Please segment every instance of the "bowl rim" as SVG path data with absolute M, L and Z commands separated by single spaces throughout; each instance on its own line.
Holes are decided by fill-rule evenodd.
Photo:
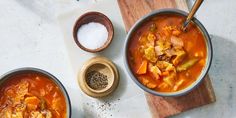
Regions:
M 30 67 L 21 67 L 23 68 L 19 68 L 11 70 L 0 76 L 0 86 L 5 81 L 10 78 L 8 77 L 14 76 L 14 75 L 28 72 L 32 72 L 41 74 L 48 77 L 51 80 L 59 87 L 65 98 L 67 105 L 66 103 L 67 109 L 66 117 L 69 118 L 71 118 L 71 109 L 72 111 L 71 107 L 71 103 L 69 95 L 63 84 L 53 75 L 50 73 L 44 70 L 38 68 Z
M 75 41 L 76 45 L 82 49 L 82 50 L 93 53 L 100 52 L 107 48 L 111 43 L 113 39 L 114 35 L 114 27 L 110 19 L 104 14 L 100 12 L 94 11 L 90 11 L 88 12 L 87 12 L 83 14 L 78 18 L 77 19 L 74 24 L 72 33 L 74 41 Z M 109 24 L 106 26 L 105 24 L 99 23 L 105 26 L 107 30 L 108 34 L 108 36 L 105 43 L 100 47 L 96 49 L 91 49 L 87 48 L 84 46 L 79 42 L 77 34 L 79 29 L 83 24 L 80 24 L 79 28 L 78 26 L 77 26 L 81 20 L 82 20 L 86 17 L 91 15 L 95 15 L 104 19 L 106 20 L 103 20 Z M 112 29 L 110 30 L 108 30 L 107 27 L 109 27 Z M 89 22 L 94 22 L 92 21 L 91 21 Z M 110 38 L 109 36 L 110 34 Z
M 198 79 L 186 88 L 182 90 L 175 92 L 171 92 L 167 93 L 163 92 L 158 92 L 148 88 L 139 82 L 134 75 L 129 66 L 128 59 L 127 60 L 128 54 L 128 45 L 133 33 L 145 22 L 158 15 L 163 14 L 176 14 L 181 15 L 186 17 L 188 13 L 184 11 L 177 9 L 168 8 L 164 9 L 156 10 L 140 18 L 130 29 L 126 37 L 125 42 L 125 46 L 123 51 L 124 55 L 123 57 L 125 65 L 126 70 L 127 70 L 129 75 L 134 82 L 142 89 L 147 92 L 157 96 L 170 97 L 185 95 L 198 86 L 207 74 L 210 68 L 212 60 L 213 54 L 213 52 L 211 40 L 209 35 L 206 29 L 205 28 L 197 18 L 193 17 L 192 21 L 196 24 L 201 31 L 203 33 L 207 50 L 207 55 L 205 67 L 203 69 L 201 73 L 198 77 Z

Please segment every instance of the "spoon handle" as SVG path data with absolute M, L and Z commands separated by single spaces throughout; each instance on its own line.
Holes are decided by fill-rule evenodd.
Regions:
M 193 6 L 187 18 L 187 20 L 191 20 L 196 12 L 200 6 L 202 4 L 203 0 L 196 0 L 196 1 Z
M 204 1 L 202 0 L 196 0 L 196 1 L 193 6 L 189 13 L 185 22 L 184 23 L 183 27 L 185 30 L 186 27 L 189 23 L 198 9 L 202 3 Z

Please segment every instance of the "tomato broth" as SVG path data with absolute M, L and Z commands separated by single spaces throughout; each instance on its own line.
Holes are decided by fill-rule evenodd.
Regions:
M 141 83 L 147 87 L 156 91 L 161 92 L 173 92 L 178 91 L 184 89 L 190 85 L 197 80 L 206 63 L 206 58 L 207 54 L 205 40 L 203 34 L 196 24 L 192 22 L 188 25 L 186 32 L 182 31 L 181 27 L 186 17 L 180 15 L 170 14 L 163 14 L 157 16 L 142 24 L 140 28 L 134 32 L 128 45 L 128 59 L 129 65 L 133 73 L 139 81 Z
M 36 73 L 28 73 L 24 74 L 18 74 L 11 77 L 2 83 L 1 82 L 0 91 L 0 117 L 13 117 L 22 118 L 20 117 L 29 118 L 66 118 L 66 102 L 63 94 L 58 86 L 51 80 L 46 76 Z

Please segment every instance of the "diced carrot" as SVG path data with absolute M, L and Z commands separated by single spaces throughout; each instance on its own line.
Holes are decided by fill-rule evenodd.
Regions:
M 203 57 L 204 55 L 205 54 L 201 51 L 199 52 L 195 52 L 194 56 L 197 57 Z
M 37 97 L 33 96 L 34 97 L 27 97 L 25 100 L 26 105 L 27 104 L 32 104 L 37 105 L 41 102 L 40 101 Z
M 161 72 L 163 73 L 160 75 L 165 76 L 169 75 L 169 72 L 167 71 L 163 71 L 165 72 Z
M 37 108 L 37 106 L 36 105 L 28 104 L 27 105 L 27 110 L 31 111 L 32 110 L 36 110 Z
M 27 108 L 31 110 L 35 110 L 38 106 L 40 102 L 40 101 L 37 97 L 33 96 L 34 97 L 27 97 L 25 100 L 26 105 L 27 103 Z
M 202 58 L 199 62 L 200 65 L 204 66 L 205 64 L 205 60 L 203 59 Z
M 143 60 L 140 66 L 137 71 L 137 74 L 145 74 L 147 71 L 147 64 L 148 64 L 147 60 Z

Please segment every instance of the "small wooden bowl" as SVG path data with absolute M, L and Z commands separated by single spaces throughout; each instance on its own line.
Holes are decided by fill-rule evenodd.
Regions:
M 79 74 L 78 75 L 78 82 L 81 89 L 84 93 L 92 97 L 97 98 L 103 97 L 108 95 L 114 91 L 117 87 L 119 82 L 119 76 L 118 71 L 116 67 L 111 61 L 104 57 L 94 57 L 86 62 L 83 66 Z M 88 72 L 94 71 L 94 70 L 99 72 L 107 76 L 108 78 L 108 84 L 105 88 L 98 90 L 91 88 L 88 84 L 86 80 L 86 76 Z
M 114 29 L 112 23 L 109 19 L 108 17 L 103 14 L 99 12 L 88 12 L 86 13 L 79 17 L 79 18 L 76 22 L 73 29 L 73 37 L 75 42 L 79 47 L 85 51 L 94 53 L 97 52 L 101 51 L 108 47 L 112 40 L 114 35 Z M 96 49 L 89 49 L 80 44 L 80 43 L 77 36 L 78 30 L 82 25 L 90 23 L 91 22 L 96 22 L 104 25 L 106 28 L 108 32 L 108 36 L 107 40 L 103 46 Z

